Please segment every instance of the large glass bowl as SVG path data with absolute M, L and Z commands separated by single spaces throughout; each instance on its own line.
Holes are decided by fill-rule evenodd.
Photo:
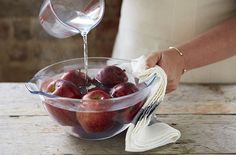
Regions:
M 136 114 L 141 108 L 148 96 L 152 88 L 152 84 L 148 85 L 138 84 L 138 79 L 132 75 L 131 71 L 127 70 L 126 72 L 129 78 L 129 81 L 135 83 L 140 86 L 139 91 L 129 95 L 115 98 L 100 100 L 89 100 L 75 99 L 63 97 L 55 96 L 51 94 L 46 92 L 45 89 L 50 82 L 54 80 L 59 78 L 62 74 L 70 70 L 75 69 L 84 69 L 84 62 L 83 58 L 77 58 L 56 63 L 46 67 L 39 71 L 26 85 L 29 91 L 34 94 L 39 94 L 40 97 L 45 108 L 49 114 L 65 131 L 74 136 L 83 139 L 97 140 L 101 139 L 105 139 L 113 136 L 118 134 L 126 129 L 129 125 Z M 94 77 L 100 69 L 108 65 L 113 65 L 124 66 L 124 64 L 128 64 L 131 62 L 129 60 L 125 60 L 108 58 L 95 58 L 90 57 L 88 60 L 88 74 L 90 77 Z M 82 102 L 99 102 L 102 107 L 97 110 L 87 110 L 81 107 Z

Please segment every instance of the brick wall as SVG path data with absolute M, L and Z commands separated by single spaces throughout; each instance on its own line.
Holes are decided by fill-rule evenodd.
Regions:
M 38 14 L 40 6 L 43 1 L 41 0 L 0 0 L 0 72 L 0 82 L 10 82 L 27 81 L 40 69 L 50 64 L 63 60 L 83 56 L 83 44 L 81 36 L 78 35 L 67 39 L 57 39 L 50 36 L 43 30 L 38 21 Z M 105 15 L 100 24 L 88 34 L 89 56 L 111 56 L 111 54 L 115 38 L 118 27 L 120 12 L 121 0 L 106 0 L 106 6 Z

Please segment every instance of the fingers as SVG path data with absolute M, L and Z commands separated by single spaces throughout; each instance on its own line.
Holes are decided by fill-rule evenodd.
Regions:
M 156 53 L 152 53 L 148 55 L 145 62 L 146 68 L 150 68 L 155 66 L 161 59 L 161 55 L 162 56 L 161 52 L 154 52 Z
M 166 94 L 171 93 L 171 92 L 176 90 L 178 85 L 177 86 L 177 82 L 176 82 L 172 80 L 173 81 L 168 81 L 166 89 Z
M 163 52 L 156 52 L 148 55 L 145 61 L 145 64 L 147 69 L 156 66 L 154 65 L 158 65 L 163 69 L 164 69 L 167 75 L 168 81 L 167 83 L 166 94 L 170 93 L 177 89 L 178 83 L 179 80 L 176 77 L 175 71 L 174 71 L 169 63 L 165 63 L 168 61 L 166 60 L 171 60 L 172 63 L 172 60 L 170 59 L 166 59 L 167 58 L 166 56 L 164 61 L 164 56 L 161 56 L 165 53 Z
M 175 89 L 176 91 L 176 88 L 168 87 L 166 89 L 166 94 L 168 94 L 174 91 Z

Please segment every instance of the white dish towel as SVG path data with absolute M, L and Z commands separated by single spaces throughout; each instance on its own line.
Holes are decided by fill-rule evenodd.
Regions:
M 167 77 L 164 71 L 161 67 L 157 66 L 149 69 L 145 69 L 145 57 L 141 56 L 133 61 L 128 65 L 119 66 L 125 69 L 130 71 L 130 67 L 134 75 L 139 78 L 139 83 L 147 80 L 154 76 L 154 74 L 159 78 L 155 80 L 154 86 L 151 91 L 150 95 L 140 111 L 135 117 L 133 121 L 130 125 L 128 129 L 126 134 L 125 145 L 125 150 L 129 152 L 142 152 L 156 148 L 167 144 L 176 142 L 180 138 L 181 134 L 179 130 L 175 129 L 167 124 L 162 122 L 158 121 L 154 114 L 156 107 L 163 101 L 165 93 L 167 82 Z

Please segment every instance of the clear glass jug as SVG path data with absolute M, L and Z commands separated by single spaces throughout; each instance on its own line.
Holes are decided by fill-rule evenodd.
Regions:
M 45 0 L 41 7 L 39 15 L 39 19 L 42 26 L 47 33 L 57 38 L 66 38 L 75 35 L 79 33 L 86 33 L 86 34 L 100 22 L 103 16 L 105 8 L 105 4 L 104 0 Z

